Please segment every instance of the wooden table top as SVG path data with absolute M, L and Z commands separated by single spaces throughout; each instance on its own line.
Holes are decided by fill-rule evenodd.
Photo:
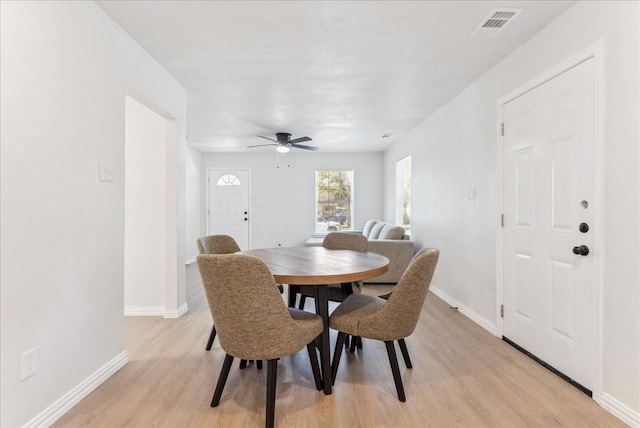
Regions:
M 323 247 L 278 247 L 272 248 L 248 250 L 239 253 L 258 257 L 267 264 L 277 283 L 304 285 L 318 285 L 360 281 L 378 276 L 388 271 L 389 259 L 376 253 L 347 250 L 330 250 Z

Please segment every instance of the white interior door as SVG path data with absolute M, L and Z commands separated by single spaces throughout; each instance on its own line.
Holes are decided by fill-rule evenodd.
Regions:
M 589 390 L 593 389 L 595 378 L 595 327 L 594 302 L 595 288 L 593 223 L 594 209 L 594 59 L 589 59 L 518 97 L 504 105 L 504 217 L 503 254 L 504 313 L 503 336 Z
M 208 174 L 208 234 L 225 234 L 234 238 L 242 250 L 249 250 L 249 170 L 234 169 L 236 170 L 209 169 Z

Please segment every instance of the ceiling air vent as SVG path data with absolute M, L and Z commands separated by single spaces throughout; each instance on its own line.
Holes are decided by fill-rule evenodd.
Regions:
M 490 14 L 472 31 L 471 35 L 483 37 L 491 37 L 496 35 L 500 32 L 520 14 L 524 9 L 501 9 L 493 9 Z

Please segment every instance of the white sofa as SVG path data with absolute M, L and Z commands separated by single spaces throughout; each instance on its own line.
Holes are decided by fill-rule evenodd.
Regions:
M 368 238 L 368 250 L 386 257 L 390 260 L 388 271 L 384 274 L 374 278 L 364 281 L 367 283 L 397 283 L 415 254 L 414 244 L 406 234 L 404 228 L 393 224 L 377 220 L 368 220 L 363 229 L 344 233 L 361 233 Z M 324 235 L 314 235 L 305 242 L 305 246 L 321 246 L 323 241 Z

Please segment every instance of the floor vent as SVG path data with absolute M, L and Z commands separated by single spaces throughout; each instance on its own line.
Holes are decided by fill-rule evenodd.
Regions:
M 487 37 L 493 37 L 499 33 L 521 13 L 524 9 L 501 9 L 493 9 L 490 14 L 486 17 L 483 20 L 471 33 L 472 36 Z

